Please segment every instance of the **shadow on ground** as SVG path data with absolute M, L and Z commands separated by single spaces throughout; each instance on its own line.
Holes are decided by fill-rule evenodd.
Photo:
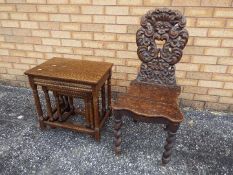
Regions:
M 123 135 L 122 154 L 120 157 L 115 157 L 113 150 L 113 141 L 112 118 L 107 122 L 105 127 L 102 132 L 101 142 L 97 143 L 94 139 L 87 135 L 62 129 L 49 129 L 42 132 L 37 126 L 36 117 L 31 91 L 23 88 L 16 88 L 4 86 L 0 86 L 0 174 L 6 175 L 31 174 L 47 174 L 51 175 L 60 174 L 118 174 L 172 174 L 170 175 L 179 174 L 233 174 L 233 116 L 229 114 L 208 112 L 209 111 L 198 111 L 190 109 L 184 109 L 184 113 L 186 117 L 180 128 L 177 135 L 178 139 L 173 153 L 171 162 L 165 167 L 161 166 L 161 157 L 165 140 L 165 133 L 160 125 L 140 123 L 135 123 L 125 117 L 122 131 Z

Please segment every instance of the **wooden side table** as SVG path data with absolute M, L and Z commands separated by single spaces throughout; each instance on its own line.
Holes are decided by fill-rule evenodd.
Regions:
M 67 128 L 73 130 L 90 134 L 94 136 L 96 140 L 100 141 L 100 129 L 103 127 L 104 123 L 111 113 L 111 69 L 114 64 L 103 62 L 99 62 L 79 60 L 59 58 L 53 58 L 25 72 L 28 76 L 30 85 L 32 89 L 40 127 L 43 130 L 46 126 Z M 77 124 L 66 120 L 75 114 L 80 114 L 85 116 L 85 124 Z M 42 109 L 38 92 L 38 86 L 41 86 L 44 93 L 46 104 L 47 115 L 45 115 Z M 82 98 L 84 101 L 84 110 L 82 110 L 75 108 L 74 99 L 77 98 Z M 51 101 L 51 92 L 53 93 L 55 100 L 55 104 L 52 108 Z M 99 106 L 99 101 L 101 98 L 102 107 Z

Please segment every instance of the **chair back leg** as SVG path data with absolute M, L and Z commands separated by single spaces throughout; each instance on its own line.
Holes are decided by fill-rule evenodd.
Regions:
M 175 143 L 176 137 L 176 133 L 179 127 L 179 124 L 168 124 L 166 127 L 166 128 L 168 135 L 166 141 L 166 143 L 164 147 L 165 151 L 163 153 L 162 159 L 162 163 L 163 165 L 167 164 L 170 160 L 171 159 L 172 149 Z
M 115 151 L 115 154 L 118 155 L 121 153 L 121 142 L 122 142 L 121 138 L 121 134 L 122 120 L 122 114 L 121 116 L 120 112 L 114 111 L 113 116 L 114 114 L 114 135 L 115 149 L 114 147 Z

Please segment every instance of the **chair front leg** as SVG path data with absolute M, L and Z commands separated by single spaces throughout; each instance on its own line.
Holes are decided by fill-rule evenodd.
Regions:
M 162 157 L 162 164 L 165 165 L 170 161 L 172 152 L 172 149 L 175 143 L 176 137 L 176 133 L 179 127 L 179 124 L 168 124 L 166 128 L 166 129 L 168 133 L 167 140 L 166 138 L 166 143 L 164 147 L 165 150 Z
M 113 112 L 114 118 L 114 134 L 115 140 L 114 138 L 115 146 L 115 154 L 118 155 L 121 153 L 121 132 L 122 120 L 122 116 L 120 112 L 119 111 L 115 111 Z

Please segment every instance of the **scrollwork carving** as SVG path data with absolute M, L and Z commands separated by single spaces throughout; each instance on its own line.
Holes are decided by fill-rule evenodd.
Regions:
M 137 31 L 136 38 L 136 42 L 138 47 L 137 52 L 139 58 L 142 62 L 138 76 L 136 80 L 143 82 L 160 84 L 169 85 L 176 85 L 175 72 L 175 64 L 179 62 L 182 56 L 184 47 L 186 46 L 188 39 L 188 33 L 185 28 L 186 21 L 184 17 L 180 12 L 176 10 L 165 9 L 158 9 L 152 10 L 148 12 L 142 17 L 141 22 L 141 28 Z M 155 40 L 164 40 L 165 42 L 162 48 L 158 48 Z

